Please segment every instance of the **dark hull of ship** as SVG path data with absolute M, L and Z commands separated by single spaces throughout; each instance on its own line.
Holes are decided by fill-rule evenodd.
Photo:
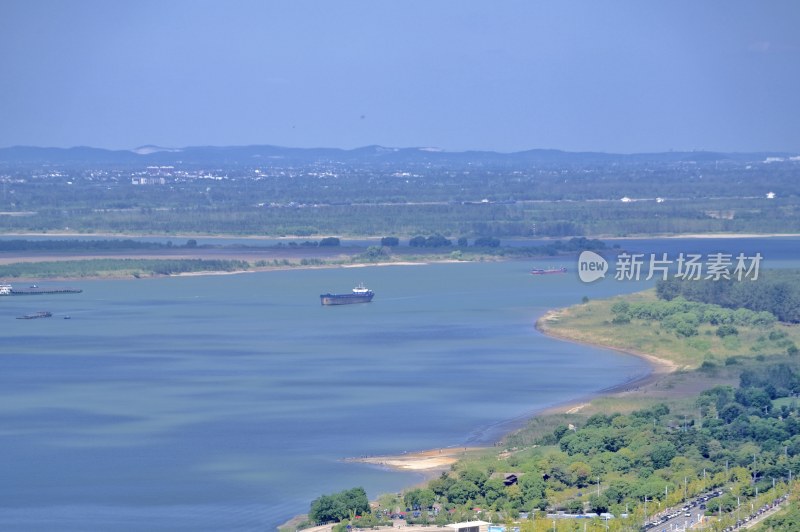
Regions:
M 533 269 L 530 273 L 534 275 L 538 275 L 557 274 L 566 273 L 568 269 L 564 268 L 542 269 Z
M 322 305 L 340 305 L 360 303 L 367 303 L 371 302 L 374 296 L 373 292 L 368 294 L 322 294 L 320 297 Z
M 38 312 L 33 314 L 29 314 L 22 316 L 17 317 L 17 319 L 23 319 L 28 320 L 32 319 L 47 318 L 52 317 L 52 313 L 48 311 L 41 311 L 43 312 Z

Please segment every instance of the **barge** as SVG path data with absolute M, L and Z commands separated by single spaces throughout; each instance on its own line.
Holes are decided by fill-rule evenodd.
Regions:
M 373 291 L 363 286 L 363 284 L 359 284 L 357 287 L 353 288 L 351 293 L 339 294 L 328 293 L 320 295 L 321 305 L 339 305 L 359 303 L 366 303 L 371 302 L 375 294 Z

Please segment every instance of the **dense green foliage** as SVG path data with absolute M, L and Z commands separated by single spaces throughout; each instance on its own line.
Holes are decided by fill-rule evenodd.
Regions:
M 346 518 L 355 516 L 368 514 L 370 510 L 369 502 L 365 490 L 360 487 L 349 489 L 330 495 L 323 495 L 313 501 L 309 513 L 309 518 L 318 523 L 324 523 L 334 521 L 340 521 Z
M 742 372 L 741 387 L 719 386 L 701 394 L 696 400 L 693 418 L 672 414 L 668 406 L 662 404 L 627 414 L 595 414 L 573 428 L 563 425 L 538 440 L 535 446 L 512 451 L 505 460 L 487 465 L 462 464 L 456 470 L 430 482 L 426 489 L 415 489 L 406 494 L 406 504 L 431 505 L 432 498 L 448 507 L 458 505 L 486 508 L 513 514 L 520 511 L 547 508 L 581 512 L 587 510 L 622 513 L 626 507 L 642 509 L 644 498 L 655 504 L 675 506 L 685 499 L 714 488 L 725 487 L 726 494 L 716 499 L 709 512 L 730 512 L 737 506 L 737 497 L 750 500 L 773 489 L 773 478 L 780 484 L 800 472 L 800 410 L 796 402 L 773 407 L 773 399 L 800 393 L 800 374 L 797 363 L 784 361 L 750 368 Z M 512 472 L 520 478 L 516 484 L 503 485 L 503 474 Z
M 756 311 L 770 312 L 783 322 L 800 323 L 800 270 L 773 270 L 762 273 L 756 281 L 716 280 L 683 280 L 674 278 L 659 281 L 656 292 L 661 299 L 669 300 L 680 296 L 688 300 L 715 304 L 734 309 L 744 308 Z
M 409 247 L 425 247 L 434 248 L 452 246 L 452 241 L 437 233 L 438 234 L 431 235 L 427 237 L 421 236 L 415 236 L 409 240 Z
M 749 326 L 767 329 L 776 322 L 775 316 L 766 311 L 758 312 L 742 308 L 734 310 L 713 304 L 688 301 L 681 296 L 667 301 L 662 300 L 630 303 L 623 300 L 612 305 L 611 310 L 613 316 L 612 323 L 617 324 L 629 323 L 633 319 L 646 320 L 658 322 L 663 329 L 685 337 L 698 335 L 700 325 L 705 324 L 716 326 L 716 334 L 721 337 L 737 335 L 738 331 L 735 326 Z
M 800 528 L 800 506 L 795 504 L 790 506 L 788 510 L 777 515 L 768 518 L 755 529 L 758 532 L 797 532 Z
M 318 244 L 321 247 L 335 247 L 340 245 L 340 239 L 336 237 L 325 237 L 320 240 Z

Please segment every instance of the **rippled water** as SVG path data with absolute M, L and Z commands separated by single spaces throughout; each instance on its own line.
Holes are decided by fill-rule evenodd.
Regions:
M 0 302 L 0 464 L 0 530 L 270 530 L 291 516 L 308 510 L 310 501 L 321 494 L 363 485 L 371 497 L 415 483 L 419 477 L 341 461 L 348 457 L 495 441 L 502 433 L 536 410 L 606 388 L 647 372 L 646 364 L 635 358 L 546 338 L 533 329 L 535 320 L 546 309 L 642 288 L 643 284 L 603 282 L 585 286 L 574 275 L 530 276 L 529 261 L 284 271 L 236 275 L 117 281 L 79 281 L 83 294 L 2 298 Z M 362 281 L 378 293 L 371 304 L 322 308 L 318 293 L 347 290 Z M 53 319 L 15 320 L 16 316 L 41 310 L 52 311 Z

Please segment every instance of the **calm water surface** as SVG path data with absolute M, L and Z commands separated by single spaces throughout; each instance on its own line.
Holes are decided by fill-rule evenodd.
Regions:
M 415 483 L 420 477 L 342 461 L 346 457 L 495 442 L 505 432 L 538 409 L 586 395 L 647 373 L 647 366 L 636 358 L 550 339 L 534 330 L 534 322 L 546 309 L 643 288 L 645 284 L 605 282 L 585 286 L 573 275 L 529 276 L 530 262 L 505 262 L 288 271 L 234 275 L 122 281 L 82 281 L 83 294 L 2 298 L 0 305 L 3 338 L 0 344 L 0 530 L 271 530 L 291 516 L 308 510 L 310 501 L 321 494 L 362 485 L 371 497 Z M 371 305 L 320 307 L 318 293 L 347 290 L 361 280 L 378 293 Z M 42 310 L 53 311 L 52 319 L 16 320 L 16 316 Z

